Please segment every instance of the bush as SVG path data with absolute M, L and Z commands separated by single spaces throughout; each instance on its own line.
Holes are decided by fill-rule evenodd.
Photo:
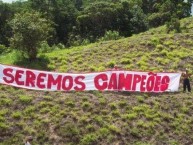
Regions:
M 12 113 L 12 117 L 16 119 L 20 119 L 22 115 L 23 114 L 19 111 L 14 112 Z
M 80 129 L 79 131 L 78 126 L 72 123 L 68 123 L 64 125 L 63 125 L 59 128 L 58 133 L 60 136 L 65 137 L 72 138 L 72 136 L 74 140 L 75 138 L 75 140 L 79 138 L 80 133 Z
M 116 40 L 121 38 L 121 36 L 120 36 L 118 31 L 114 31 L 108 30 L 110 31 L 106 31 L 104 36 L 99 39 L 99 41 L 105 41 L 112 40 Z
M 86 45 L 91 43 L 90 39 L 83 39 L 80 35 L 76 35 L 72 34 L 69 36 L 68 45 L 71 46 L 75 46 Z
M 52 47 L 49 46 L 47 42 L 45 42 L 45 41 L 41 43 L 40 46 L 39 52 L 44 53 L 51 52 L 52 51 Z
M 23 95 L 19 96 L 19 99 L 22 104 L 28 104 L 32 102 L 32 97 Z
M 96 134 L 92 133 L 90 134 L 88 134 L 84 136 L 81 140 L 81 144 L 80 142 L 81 145 L 85 145 L 96 144 L 94 143 L 98 140 L 98 136 Z
M 181 31 L 180 26 L 180 22 L 178 18 L 172 18 L 171 21 L 167 22 L 166 25 L 167 33 L 171 32 L 169 31 L 175 31 L 173 32 L 179 33 Z
M 114 67 L 116 63 L 114 62 L 116 61 L 112 60 L 107 63 L 107 67 L 112 68 Z
M 10 49 L 6 47 L 5 46 L 0 44 L 0 54 L 6 53 L 10 51 Z

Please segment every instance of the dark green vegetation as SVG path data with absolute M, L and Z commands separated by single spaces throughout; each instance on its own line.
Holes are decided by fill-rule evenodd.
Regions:
M 180 19 L 190 16 L 191 12 L 191 4 L 192 0 L 186 0 L 186 2 L 183 0 L 161 0 L 157 1 L 149 0 L 29 0 L 24 2 L 20 1 L 9 4 L 4 3 L 0 1 L 0 44 L 4 45 L 9 46 L 9 38 L 15 34 L 11 32 L 11 27 L 6 23 L 14 18 L 14 14 L 26 12 L 26 11 L 31 12 L 37 11 L 42 13 L 43 17 L 51 21 L 55 24 L 53 27 L 56 33 L 53 38 L 48 41 L 48 44 L 54 44 L 61 43 L 67 46 L 71 46 L 94 42 L 101 38 L 108 31 L 115 31 L 119 32 L 120 36 L 124 36 L 126 37 L 146 30 L 150 28 L 155 27 L 162 25 L 166 23 L 174 23 Z
M 181 87 L 179 92 L 175 93 L 153 94 L 140 93 L 118 92 L 101 92 L 97 91 L 77 92 L 47 92 L 33 91 L 0 85 L 1 92 L 0 97 L 0 145 L 22 144 L 24 137 L 30 135 L 34 137 L 33 145 L 51 145 L 55 144 L 60 145 L 71 145 L 75 144 L 86 145 L 141 145 L 153 145 L 157 144 L 178 145 L 193 144 L 193 98 L 192 93 L 181 93 Z M 165 26 L 160 27 L 131 37 L 117 40 L 100 42 L 84 46 L 75 47 L 68 49 L 61 48 L 58 50 L 48 53 L 40 53 L 36 62 L 19 61 L 16 52 L 9 52 L 0 57 L 0 63 L 15 64 L 25 67 L 48 70 L 52 70 L 60 72 L 77 72 L 100 71 L 110 68 L 116 63 L 121 67 L 128 70 L 179 71 L 187 67 L 193 72 L 193 17 L 181 20 L 181 33 L 174 33 L 166 34 L 167 30 Z M 53 49 L 45 45 L 46 50 Z M 60 45 L 54 47 L 59 48 Z
M 100 42 L 106 40 L 115 40 L 121 37 L 128 37 L 161 25 L 166 24 L 167 28 L 167 33 L 173 32 L 181 32 L 180 25 L 180 19 L 191 16 L 191 5 L 193 0 L 162 0 L 158 1 L 142 0 L 98 0 L 40 0 L 17 1 L 10 4 L 4 3 L 0 0 L 0 45 L 7 46 L 3 49 L 10 51 L 7 49 L 15 49 L 22 53 L 21 57 L 35 61 L 42 45 L 52 46 L 59 45 L 63 47 L 61 48 L 67 47 L 84 45 L 96 42 Z

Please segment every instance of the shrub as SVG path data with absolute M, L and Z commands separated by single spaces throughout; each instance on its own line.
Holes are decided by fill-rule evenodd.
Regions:
M 122 58 L 120 62 L 122 64 L 130 64 L 131 63 L 131 59 L 129 58 Z
M 65 124 L 65 125 L 60 127 L 59 132 L 60 135 L 66 137 L 74 137 L 74 136 L 78 137 L 80 133 L 79 129 L 78 128 L 75 124 L 71 123 L 69 123 Z
M 19 97 L 19 101 L 24 104 L 28 104 L 31 103 L 32 99 L 32 97 L 23 95 L 22 95 L 20 96 Z
M 108 127 L 111 132 L 114 133 L 120 133 L 121 131 L 121 129 L 120 129 L 114 125 L 109 125 Z
M 160 44 L 159 43 L 156 47 L 156 50 L 157 48 L 159 52 L 160 51 L 166 48 L 162 45 Z
M 6 47 L 5 46 L 0 44 L 0 54 L 6 53 L 10 51 L 10 49 Z
M 90 109 L 92 105 L 90 104 L 92 103 L 87 102 L 83 102 L 82 106 L 81 107 L 85 110 L 86 109 Z
M 123 115 L 123 118 L 128 120 L 132 120 L 136 118 L 137 118 L 137 113 L 128 113 L 130 114 Z
M 5 98 L 1 99 L 1 100 L 0 104 L 4 105 L 8 105 L 7 106 L 12 104 L 14 102 L 10 99 L 8 98 Z
M 89 123 L 86 127 L 87 130 L 90 131 L 95 131 L 95 129 L 94 125 L 90 124 Z
M 31 106 L 26 107 L 25 111 L 24 109 L 24 114 L 30 116 L 32 116 L 30 115 L 36 111 L 36 107 L 31 105 Z
M 66 105 L 72 108 L 75 107 L 75 103 L 72 101 L 68 101 L 67 100 Z
M 107 67 L 112 68 L 114 67 L 116 63 L 114 62 L 116 61 L 112 60 L 107 63 Z
M 104 122 L 102 117 L 100 116 L 95 116 L 94 120 L 100 125 L 102 125 Z
M 6 123 L 2 122 L 0 122 L 0 132 L 5 132 L 9 127 Z
M 110 133 L 109 129 L 105 128 L 100 128 L 98 131 L 99 136 L 104 137 L 104 136 L 108 136 Z
M 39 52 L 41 53 L 45 53 L 53 51 L 53 47 L 50 47 L 46 41 L 42 42 L 40 45 Z
M 108 101 L 104 98 L 99 98 L 99 102 L 101 105 L 105 105 L 107 102 Z
M 53 100 L 53 97 L 49 96 L 43 96 L 44 100 L 51 101 Z
M 112 110 L 112 115 L 115 117 L 119 117 L 120 116 L 120 112 L 118 110 L 114 110 L 113 112 Z
M 144 101 L 144 97 L 142 96 L 138 96 L 136 97 L 139 103 L 143 103 Z
M 81 145 L 89 145 L 93 144 L 97 141 L 98 137 L 97 134 L 91 133 L 92 134 L 88 134 L 83 137 L 80 142 Z
M 16 119 L 20 119 L 22 115 L 23 114 L 19 111 L 14 112 L 12 113 L 12 117 Z
M 112 40 L 116 40 L 121 38 L 121 36 L 120 36 L 118 31 L 114 31 L 108 30 L 110 31 L 106 31 L 104 36 L 99 39 L 99 41 L 105 41 Z
M 118 103 L 120 107 L 121 108 L 125 108 L 123 107 L 127 106 L 127 102 L 122 100 L 123 101 L 121 101 Z
M 180 23 L 179 19 L 174 17 L 175 18 L 173 18 L 168 22 L 166 24 L 167 33 L 171 32 L 169 31 L 175 31 L 173 32 L 179 33 L 181 31 L 180 27 Z
M 160 45 L 160 41 L 159 38 L 155 37 L 154 36 L 151 40 L 151 44 L 154 44 L 152 45 L 157 46 L 159 43 Z
M 116 110 L 117 108 L 117 107 L 116 103 L 110 103 L 109 105 L 111 109 L 112 110 Z

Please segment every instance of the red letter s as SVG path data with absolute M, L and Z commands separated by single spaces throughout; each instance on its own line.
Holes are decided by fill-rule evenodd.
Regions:
M 78 91 L 82 91 L 85 90 L 86 87 L 84 82 L 80 82 L 86 77 L 82 76 L 77 76 L 79 77 L 76 77 L 74 81 L 76 82 L 74 83 L 78 85 L 81 87 L 75 86 L 74 89 Z
M 3 80 L 7 83 L 13 83 L 14 81 L 14 76 L 12 75 L 13 69 L 9 68 L 7 68 L 3 70 L 3 74 L 7 77 L 3 77 Z M 10 78 L 7 78 L 8 77 Z

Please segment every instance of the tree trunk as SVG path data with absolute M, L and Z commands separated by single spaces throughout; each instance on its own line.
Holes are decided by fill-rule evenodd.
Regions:
M 30 49 L 29 53 L 28 51 L 29 60 L 32 61 L 36 60 L 37 56 L 37 50 L 35 49 Z

